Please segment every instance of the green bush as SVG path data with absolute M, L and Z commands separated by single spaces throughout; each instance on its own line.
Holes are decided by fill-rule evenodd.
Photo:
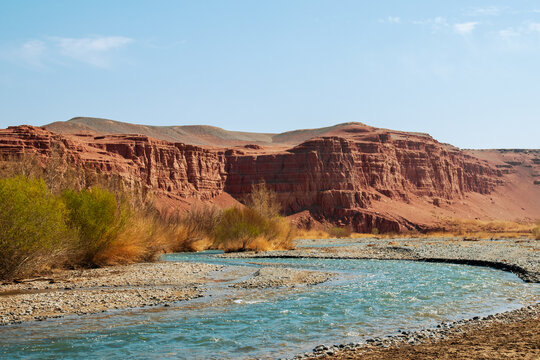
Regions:
M 71 190 L 65 190 L 62 194 L 62 198 L 66 206 L 67 212 L 68 223 L 70 227 L 76 230 L 79 239 L 79 243 L 77 247 L 81 258 L 79 262 L 85 265 L 96 265 L 94 262 L 96 255 L 108 247 L 115 240 L 126 224 L 129 214 L 128 208 L 121 203 L 117 202 L 115 195 L 108 191 L 96 187 L 89 189 L 84 189 L 79 192 Z
M 64 205 L 58 198 L 51 194 L 45 183 L 41 180 L 29 179 L 25 177 L 0 179 L 0 278 L 6 279 L 24 276 L 55 264 L 65 253 L 73 236 L 65 221 L 66 210 Z

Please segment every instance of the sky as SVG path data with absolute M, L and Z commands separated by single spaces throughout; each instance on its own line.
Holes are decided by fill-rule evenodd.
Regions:
M 378 127 L 428 133 L 438 140 L 464 148 L 540 148 L 540 2 L 519 0 L 505 1 L 391 0 L 369 1 L 304 0 L 210 1 L 114 1 L 0 0 L 0 128 L 19 124 L 41 125 L 78 116 L 100 117 L 138 124 L 165 125 L 207 124 L 233 130 L 274 133 L 303 128 L 314 128 L 355 121 Z

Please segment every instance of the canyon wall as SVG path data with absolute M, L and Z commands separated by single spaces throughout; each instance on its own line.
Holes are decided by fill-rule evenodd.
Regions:
M 186 201 L 202 200 L 210 201 L 225 192 L 241 201 L 250 191 L 252 184 L 264 181 L 277 193 L 287 215 L 307 211 L 317 220 L 353 226 L 356 231 L 399 231 L 421 227 L 403 217 L 371 209 L 374 202 L 389 201 L 407 203 L 414 199 L 423 198 L 437 206 L 442 202 L 450 203 L 470 193 L 488 195 L 504 182 L 502 171 L 489 163 L 449 145 L 440 143 L 425 134 L 407 133 L 373 128 L 360 124 L 347 124 L 336 132 L 308 140 L 295 146 L 281 149 L 249 145 L 226 148 L 196 146 L 169 142 L 138 135 L 60 135 L 41 128 L 26 126 L 11 127 L 0 131 L 0 154 L 19 154 L 23 152 L 36 152 L 47 158 L 53 148 L 60 149 L 72 162 L 105 174 L 118 174 L 128 183 L 140 183 L 163 196 Z

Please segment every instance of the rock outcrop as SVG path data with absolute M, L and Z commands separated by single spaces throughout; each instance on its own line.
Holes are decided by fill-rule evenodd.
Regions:
M 422 199 L 434 207 L 451 204 L 471 195 L 488 196 L 505 183 L 505 173 L 488 161 L 449 145 L 440 143 L 425 134 L 398 132 L 351 123 L 331 128 L 331 131 L 296 145 L 282 148 L 247 145 L 225 148 L 198 146 L 153 139 L 146 136 L 121 134 L 95 136 L 88 134 L 56 134 L 42 128 L 21 126 L 0 130 L 0 154 L 35 152 L 47 157 L 53 147 L 59 148 L 75 163 L 105 174 L 118 174 L 128 183 L 138 182 L 164 196 L 189 202 L 195 199 L 209 201 L 225 193 L 241 201 L 250 192 L 252 184 L 263 181 L 276 191 L 287 215 L 307 211 L 317 220 L 352 226 L 356 231 L 398 231 L 415 228 L 420 229 L 425 225 L 395 213 L 375 210 L 373 204 L 380 203 L 407 204 Z

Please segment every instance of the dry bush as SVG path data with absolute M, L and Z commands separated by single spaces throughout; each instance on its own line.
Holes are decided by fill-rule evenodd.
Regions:
M 94 187 L 89 189 L 84 189 L 80 191 L 66 190 L 62 193 L 61 197 L 67 209 L 67 221 L 69 226 L 76 231 L 79 241 L 76 247 L 79 256 L 74 259 L 76 264 L 91 266 L 97 265 L 95 258 L 115 241 L 128 224 L 128 219 L 132 217 L 130 209 L 122 203 L 118 202 L 114 194 L 101 188 Z
M 148 261 L 154 261 L 159 254 L 165 251 L 172 238 L 176 235 L 174 227 L 170 227 L 159 214 L 154 214 L 148 211 L 140 211 L 138 212 L 133 212 L 122 228 L 110 242 L 109 242 L 96 253 L 93 258 L 93 263 L 98 266 L 124 264 Z
M 246 207 L 242 208 L 233 207 L 222 212 L 217 222 L 212 223 L 212 230 L 209 234 L 213 237 L 213 247 L 227 251 L 265 250 L 288 249 L 293 248 L 292 240 L 294 236 L 294 228 L 288 220 L 280 216 L 281 206 L 275 192 L 267 188 L 266 184 L 262 182 L 253 186 L 251 192 L 246 199 Z
M 199 251 L 211 248 L 214 241 L 215 235 L 215 231 L 222 218 L 222 210 L 214 206 L 208 205 L 207 206 L 195 204 L 192 208 L 177 221 L 177 230 L 179 234 L 184 235 L 178 237 L 176 251 Z
M 540 240 L 540 222 L 538 222 L 536 227 L 534 228 L 533 233 L 534 236 L 536 240 Z
M 268 218 L 252 208 L 238 208 L 234 207 L 224 211 L 219 223 L 214 232 L 215 246 L 227 252 L 235 251 L 289 249 L 292 248 L 292 239 L 294 235 L 291 224 L 285 219 L 281 217 Z
M 277 197 L 276 193 L 268 188 L 265 182 L 263 182 L 253 185 L 250 193 L 247 198 L 246 202 L 246 206 L 254 210 L 258 213 L 267 218 L 272 218 L 280 216 L 282 207 Z
M 347 238 L 351 236 L 352 232 L 352 231 L 351 227 L 347 226 L 333 226 L 328 229 L 328 235 L 333 238 Z

